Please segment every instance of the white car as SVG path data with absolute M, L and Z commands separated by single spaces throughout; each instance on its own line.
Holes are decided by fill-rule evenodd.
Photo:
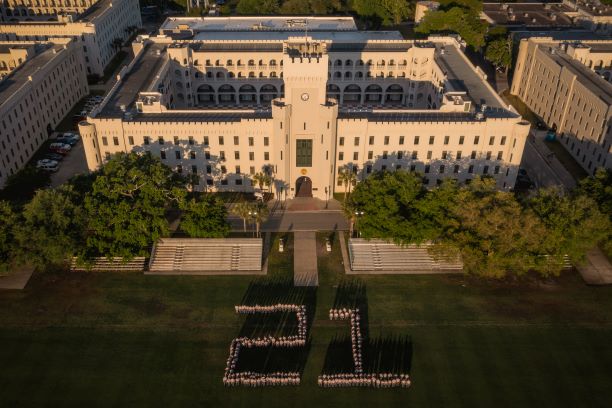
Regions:
M 43 170 L 50 171 L 57 171 L 59 166 L 59 165 L 58 161 L 53 160 L 49 159 L 42 159 L 37 162 L 36 167 Z
M 66 132 L 67 133 L 63 133 L 62 138 L 69 139 L 80 140 L 80 135 L 76 133 Z

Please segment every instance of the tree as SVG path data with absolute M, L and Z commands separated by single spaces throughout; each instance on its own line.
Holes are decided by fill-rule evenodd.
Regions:
M 347 194 L 351 192 L 351 186 L 354 186 L 356 183 L 356 176 L 354 172 L 350 168 L 345 166 L 345 167 L 340 169 L 338 177 L 338 181 L 342 183 L 344 187 L 344 201 L 346 201 Z
M 81 255 L 86 258 L 93 256 L 119 257 L 128 260 L 136 256 L 145 256 L 153 243 L 159 238 L 168 235 L 168 222 L 165 216 L 166 209 L 171 206 L 178 206 L 185 194 L 185 180 L 173 172 L 157 159 L 148 154 L 122 153 L 114 155 L 102 169 L 92 185 L 92 190 L 85 198 L 85 208 L 88 218 L 88 232 L 85 249 Z
M 47 187 L 50 183 L 50 177 L 49 172 L 38 169 L 33 166 L 26 166 L 21 170 L 9 177 L 7 181 L 4 189 L 0 191 L 0 199 L 8 200 L 14 203 L 24 203 L 28 201 L 33 197 L 36 190 Z
M 258 186 L 260 190 L 263 190 L 264 185 L 266 186 L 270 186 L 272 181 L 270 176 L 266 173 L 262 172 L 259 172 L 254 175 L 253 176 L 253 182 L 255 182 Z
M 439 32 L 453 32 L 459 34 L 467 44 L 478 50 L 484 46 L 487 24 L 480 20 L 478 12 L 462 7 L 453 7 L 448 10 L 428 11 L 415 29 L 416 32 L 427 34 Z
M 394 24 L 399 24 L 409 16 L 411 12 L 412 3 L 410 3 L 406 0 L 381 0 L 381 6 L 385 11 L 384 15 L 389 16 Z M 388 21 L 384 21 L 385 24 L 388 24 Z
M 251 211 L 251 207 L 249 203 L 244 201 L 236 204 L 231 208 L 231 212 L 235 215 L 239 216 L 243 221 L 243 224 L 244 232 L 246 232 L 247 225 L 246 224 L 248 217 L 249 219 L 249 214 Z
M 227 221 L 227 210 L 223 202 L 219 198 L 212 195 L 207 194 L 202 196 L 198 200 L 192 199 L 182 204 L 181 208 L 183 211 L 180 228 L 193 238 L 219 238 L 226 237 L 230 231 L 230 227 Z
M 611 227 L 609 217 L 600 211 L 595 201 L 583 194 L 565 194 L 557 188 L 542 189 L 528 203 L 530 207 L 541 220 L 546 227 L 546 244 L 547 254 L 559 258 L 567 255 L 573 263 L 581 262 L 589 250 L 608 237 Z
M 612 170 L 610 169 L 599 168 L 593 176 L 585 178 L 581 181 L 577 191 L 577 194 L 587 195 L 597 203 L 602 214 L 608 214 L 610 222 L 612 222 Z M 605 252 L 612 258 L 612 229 L 608 235 L 608 236 L 601 244 Z
M 495 191 L 494 180 L 480 179 L 476 178 L 471 185 L 459 190 L 451 211 L 451 227 L 442 238 L 441 242 L 445 246 L 457 249 L 461 255 L 465 271 L 484 277 L 500 278 L 510 274 L 520 275 L 539 266 L 541 262 L 548 260 L 541 256 L 540 249 L 542 241 L 545 236 L 545 229 L 536 216 L 531 211 L 524 211 L 511 193 Z
M 85 220 L 82 207 L 76 203 L 78 196 L 69 184 L 56 189 L 39 190 L 28 204 L 23 208 L 23 221 L 15 230 L 15 238 L 19 244 L 20 252 L 23 261 L 34 265 L 43 267 L 50 264 L 60 264 L 72 258 L 78 251 L 83 240 L 83 232 L 85 228 Z
M 0 275 L 6 274 L 10 271 L 10 267 L 14 264 L 16 251 L 16 241 L 14 237 L 14 229 L 18 221 L 18 217 L 14 212 L 9 203 L 5 201 L 0 201 Z
M 300 0 L 288 0 L 284 1 L 280 10 L 281 14 L 290 15 L 304 15 L 311 14 L 312 12 L 310 5 L 308 1 Z
M 492 40 L 486 45 L 485 58 L 498 68 L 503 68 L 506 74 L 512 62 L 512 42 L 509 36 L 505 37 L 501 36 Z
M 438 237 L 439 231 L 432 229 L 428 222 L 423 221 L 419 208 L 419 201 L 423 199 L 428 191 L 423 186 L 422 178 L 414 174 L 400 170 L 393 172 L 376 172 L 357 185 L 351 195 L 346 199 L 348 208 L 353 212 L 363 213 L 357 221 L 361 235 L 366 238 L 379 238 L 391 240 L 400 244 L 421 243 Z
M 237 5 L 236 10 L 237 14 L 248 15 L 256 15 L 277 14 L 279 10 L 279 0 L 240 0 Z

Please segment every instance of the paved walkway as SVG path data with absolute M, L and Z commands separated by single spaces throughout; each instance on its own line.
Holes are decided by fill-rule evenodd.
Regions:
M 23 290 L 27 284 L 32 275 L 34 271 L 34 267 L 23 267 L 7 276 L 0 277 L 0 290 L 4 289 L 15 290 Z
M 586 283 L 590 285 L 603 285 L 612 284 L 612 267 L 606 257 L 599 248 L 595 248 L 587 253 L 587 258 L 584 264 L 577 266 L 577 268 Z
M 294 232 L 294 286 L 318 286 L 317 252 L 316 249 L 316 233 L 313 231 Z

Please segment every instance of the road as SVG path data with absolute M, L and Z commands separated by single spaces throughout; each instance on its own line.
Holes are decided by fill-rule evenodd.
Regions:
M 561 185 L 567 188 L 573 188 L 576 184 L 575 180 L 546 146 L 541 139 L 540 134 L 537 139 L 530 136 L 526 142 L 521 163 L 521 167 L 525 169 L 537 188 L 542 187 L 548 187 L 557 185 Z
M 276 211 L 262 226 L 261 230 L 265 232 L 270 231 L 278 231 L 282 232 L 293 231 L 317 231 L 348 230 L 349 226 L 346 220 L 340 211 L 319 211 L 305 212 L 283 211 Z M 243 223 L 242 219 L 234 216 L 227 217 L 234 230 L 243 230 Z M 246 227 L 249 231 L 253 231 L 253 225 L 252 223 Z

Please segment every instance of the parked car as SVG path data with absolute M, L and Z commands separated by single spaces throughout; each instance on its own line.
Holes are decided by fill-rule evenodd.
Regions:
M 55 142 L 50 144 L 49 149 L 50 151 L 62 154 L 67 154 L 71 149 L 71 145 L 59 142 Z
M 72 138 L 65 138 L 61 137 L 56 139 L 56 143 L 60 143 L 68 145 L 71 147 L 72 147 L 77 144 L 78 140 L 76 140 Z
M 78 140 L 80 139 L 80 135 L 76 133 L 68 132 L 66 132 L 62 134 L 61 137 L 66 138 L 76 138 L 74 139 Z
M 62 161 L 64 157 L 60 154 L 54 153 L 48 153 L 43 156 L 43 159 L 47 159 L 57 161 Z
M 36 167 L 43 170 L 50 171 L 57 171 L 59 166 L 59 165 L 58 161 L 48 159 L 38 160 Z

